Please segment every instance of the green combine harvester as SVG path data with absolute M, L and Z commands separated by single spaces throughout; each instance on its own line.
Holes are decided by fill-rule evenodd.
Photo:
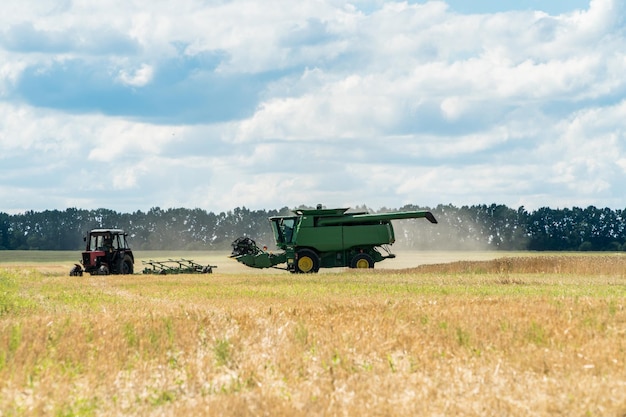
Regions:
M 296 210 L 294 216 L 277 216 L 269 218 L 277 247 L 284 252 L 273 253 L 261 248 L 249 237 L 240 237 L 231 244 L 233 249 L 231 257 L 248 266 L 256 268 L 267 268 L 286 263 L 286 269 L 293 273 L 311 273 L 318 272 L 320 268 L 344 267 L 357 268 L 373 268 L 376 263 L 396 256 L 390 252 L 388 245 L 395 243 L 395 236 L 391 220 L 418 218 L 425 218 L 432 223 L 438 222 L 430 211 L 414 211 L 374 214 L 363 212 L 348 212 L 348 208 L 324 209 L 319 204 L 317 209 L 304 210 Z

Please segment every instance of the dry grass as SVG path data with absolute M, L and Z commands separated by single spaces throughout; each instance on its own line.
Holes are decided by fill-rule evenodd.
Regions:
M 592 276 L 603 275 L 612 275 L 624 278 L 626 271 L 626 255 L 617 252 L 617 254 L 603 255 L 598 254 L 585 256 L 572 254 L 564 255 L 506 257 L 482 261 L 459 261 L 442 264 L 421 265 L 406 271 L 410 273 L 460 273 L 491 274 L 495 273 L 536 274 L 554 274 L 558 275 L 569 274 Z
M 397 270 L 352 272 L 300 276 L 284 272 L 223 274 L 219 269 L 213 275 L 69 277 L 46 264 L 21 268 L 15 264 L 0 266 L 0 416 L 43 415 L 76 416 L 117 415 L 263 415 L 272 416 L 315 415 L 610 416 L 626 416 L 626 328 L 624 260 L 618 256 L 515 257 L 489 261 L 451 263 Z

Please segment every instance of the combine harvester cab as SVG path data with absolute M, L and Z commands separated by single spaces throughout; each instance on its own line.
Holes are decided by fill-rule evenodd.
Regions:
M 286 262 L 286 269 L 293 273 L 303 273 L 318 272 L 320 268 L 344 267 L 357 268 L 373 268 L 375 263 L 394 256 L 387 247 L 395 242 L 395 236 L 391 220 L 418 218 L 425 218 L 432 223 L 438 223 L 430 211 L 416 211 L 374 214 L 363 212 L 348 212 L 348 208 L 324 209 L 320 206 L 312 210 L 296 210 L 294 216 L 277 216 L 269 218 L 277 247 L 284 252 L 275 254 L 259 248 L 253 240 L 243 236 L 232 243 L 233 251 L 231 257 L 248 266 L 258 268 L 269 268 Z

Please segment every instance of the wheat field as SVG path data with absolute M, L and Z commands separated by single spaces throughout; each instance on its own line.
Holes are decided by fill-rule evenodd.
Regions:
M 32 254 L 2 254 L 0 258 L 0 416 L 186 416 L 190 415 L 271 416 L 626 416 L 626 256 L 619 254 L 421 254 L 387 262 L 370 271 L 335 269 L 312 275 L 293 275 L 284 271 L 247 269 L 224 256 L 193 254 L 199 261 L 219 265 L 212 275 L 142 275 L 137 261 L 135 275 L 68 277 L 71 256 L 59 262 Z

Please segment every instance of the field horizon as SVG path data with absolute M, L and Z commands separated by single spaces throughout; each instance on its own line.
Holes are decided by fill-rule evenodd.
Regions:
M 228 258 L 226 253 L 138 253 L 133 276 L 67 276 L 78 253 L 13 253 L 10 258 L 0 251 L 0 416 L 198 415 L 271 416 L 313 415 L 534 416 L 543 415 L 626 416 L 626 310 L 626 257 L 623 253 L 558 254 L 478 252 L 470 253 L 398 253 L 398 258 L 377 264 L 374 270 L 333 269 L 317 274 L 291 274 L 283 270 L 252 270 Z M 188 257 L 202 263 L 218 264 L 213 274 L 167 275 L 141 275 L 141 259 Z
M 522 251 L 495 251 L 477 250 L 441 251 L 437 250 L 423 251 L 400 250 L 392 252 L 397 256 L 392 259 L 387 259 L 375 265 L 375 269 L 390 269 L 395 270 L 413 268 L 423 265 L 451 263 L 461 261 L 488 261 L 500 258 L 571 256 L 626 256 L 626 252 L 544 252 Z M 206 265 L 213 265 L 217 266 L 216 272 L 227 273 L 267 273 L 271 274 L 283 272 L 283 264 L 276 268 L 256 269 L 248 267 L 229 257 L 231 251 L 223 250 L 210 251 L 178 250 L 171 251 L 159 250 L 152 251 L 134 251 L 135 258 L 134 273 L 141 273 L 144 268 L 150 266 L 143 263 L 151 260 L 188 259 Z M 81 251 L 19 250 L 0 250 L 0 266 L 7 265 L 31 266 L 40 270 L 46 264 L 50 269 L 60 273 L 65 268 L 68 273 L 75 263 L 80 263 Z M 320 270 L 320 273 L 333 273 L 350 270 L 347 268 L 329 268 Z

